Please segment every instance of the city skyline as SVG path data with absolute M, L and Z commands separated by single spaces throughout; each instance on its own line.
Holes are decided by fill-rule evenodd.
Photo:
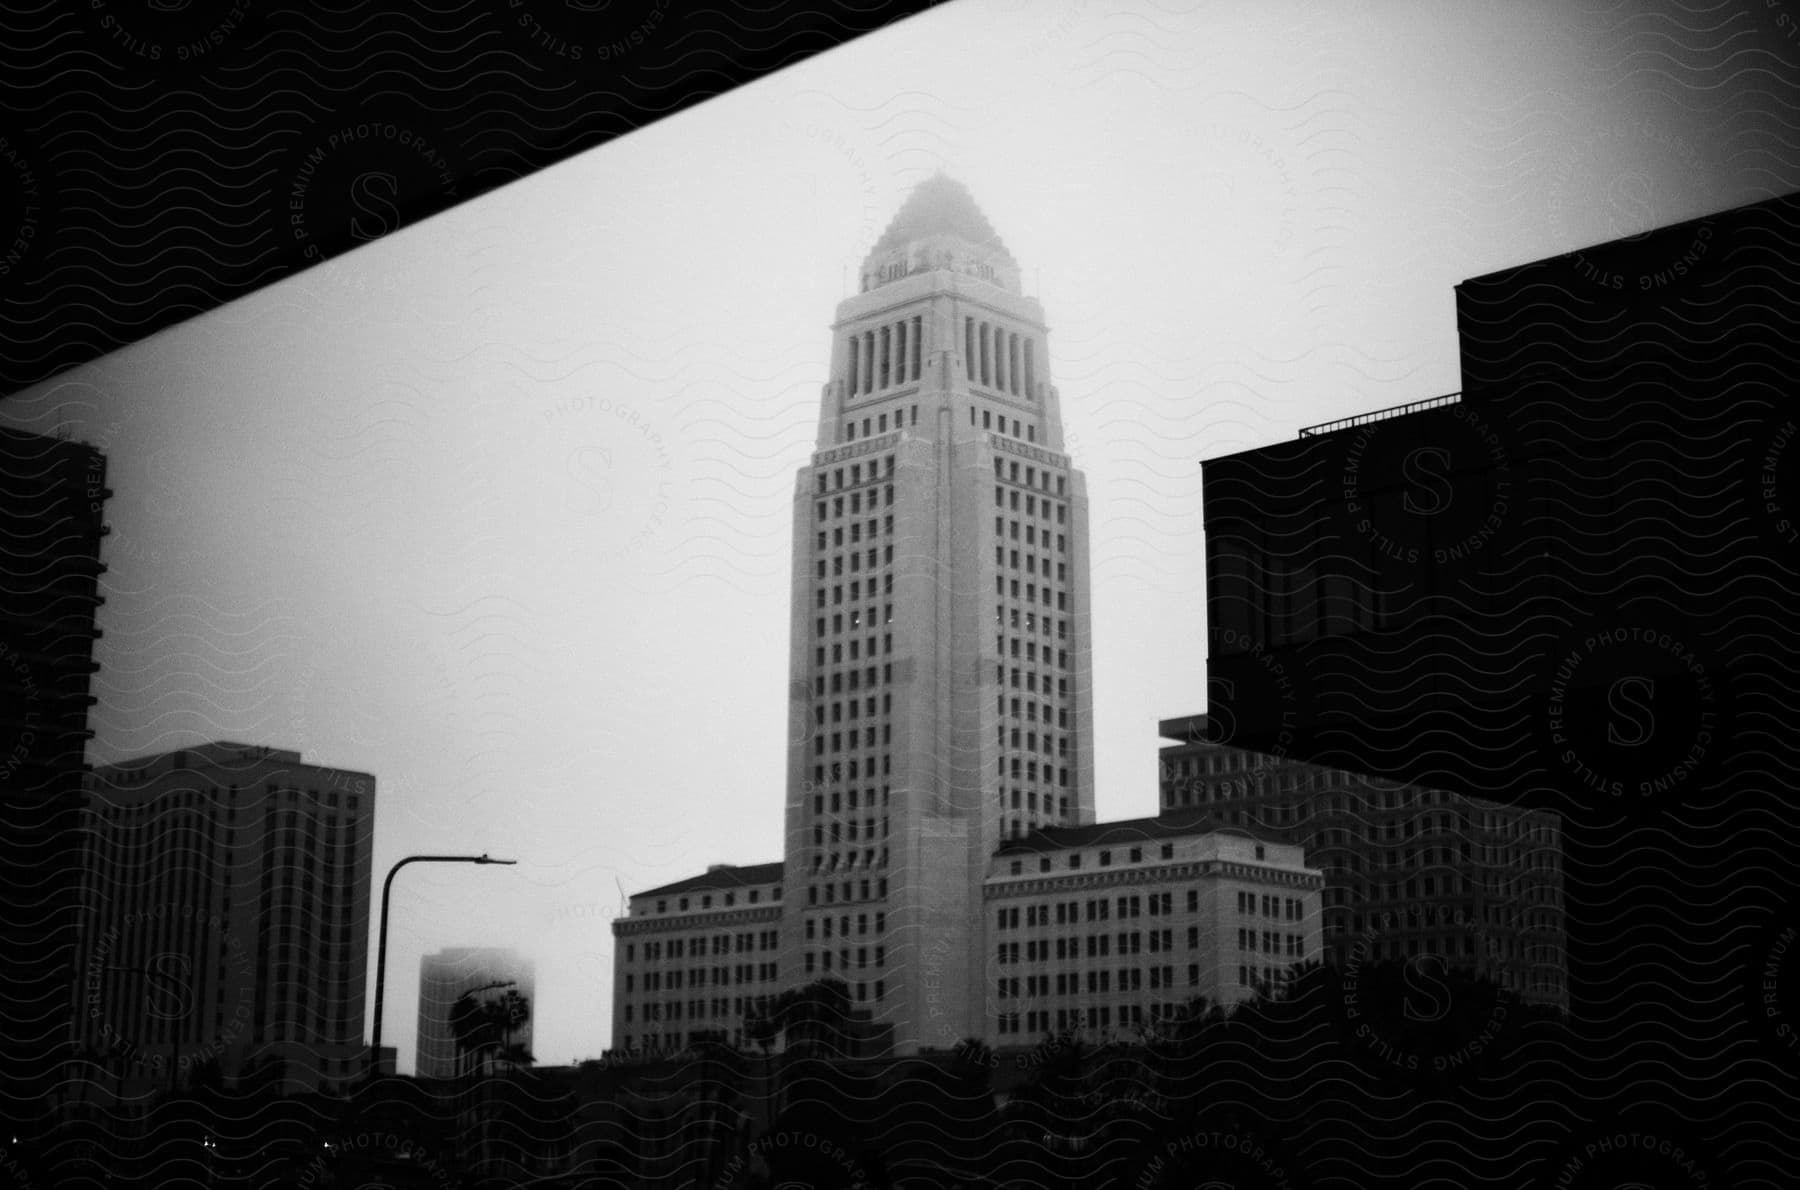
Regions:
M 409 872 L 397 886 L 389 980 L 444 944 L 514 943 L 537 959 L 548 1002 L 540 1061 L 596 1056 L 607 1043 L 608 921 L 621 896 L 717 863 L 754 864 L 780 858 L 788 506 L 829 359 L 824 314 L 910 187 L 941 166 L 967 185 L 1025 267 L 1025 292 L 1045 303 L 1075 464 L 1088 473 L 1094 504 L 1096 813 L 1109 821 L 1155 812 L 1158 719 L 1204 710 L 1199 458 L 1291 437 L 1299 427 L 1456 388 L 1452 283 L 1465 277 L 1761 197 L 1768 176 L 1725 160 L 1691 112 L 1638 115 L 1596 79 L 1608 45 L 1574 25 L 1539 59 L 1547 14 L 1409 26 L 1396 45 L 1376 17 L 1159 14 L 1167 37 L 1072 9 L 1017 37 L 1017 7 L 962 4 L 926 15 L 714 101 L 42 385 L 8 403 L 18 424 L 68 431 L 107 450 L 115 470 L 92 759 L 101 763 L 222 737 L 303 750 L 309 762 L 372 771 L 383 789 L 375 872 L 412 851 L 486 851 L 522 862 L 509 872 Z M 1467 75 L 1379 70 L 1426 38 Z M 397 998 L 384 1025 L 408 1069 L 412 1016 Z M 1032 53 L 993 63 L 975 51 L 1008 34 Z M 717 202 L 706 181 L 720 172 L 746 180 Z M 1072 76 L 1087 84 L 1079 101 L 1052 89 Z

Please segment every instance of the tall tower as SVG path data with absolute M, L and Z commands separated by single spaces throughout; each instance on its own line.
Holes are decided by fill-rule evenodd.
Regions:
M 961 184 L 937 174 L 914 190 L 862 265 L 860 293 L 839 303 L 815 453 L 796 481 L 781 969 L 785 984 L 836 975 L 903 1055 L 985 1033 L 992 983 L 981 888 L 996 847 L 1039 826 L 1091 824 L 1094 818 L 1087 506 L 1084 478 L 1065 453 L 1057 390 L 1050 383 L 1043 307 L 1022 293 L 1019 267 Z

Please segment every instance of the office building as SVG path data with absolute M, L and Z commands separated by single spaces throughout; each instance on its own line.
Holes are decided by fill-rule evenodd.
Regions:
M 508 1030 L 502 1042 L 530 1054 L 533 1028 L 537 1008 L 534 965 L 514 951 L 502 948 L 449 948 L 421 957 L 415 1077 L 443 1080 L 465 1074 L 489 1062 L 489 1056 L 460 1050 L 451 1021 L 456 1002 L 465 995 L 479 1003 L 495 1003 L 508 992 L 515 992 L 527 1002 L 528 1016 Z
M 255 1074 L 293 1090 L 340 1089 L 367 1068 L 363 1036 L 376 782 L 370 774 L 304 764 L 299 753 L 265 746 L 217 742 L 96 768 L 89 778 L 78 1038 L 125 1087 L 178 1084 L 182 1072 L 213 1062 L 227 1081 Z
M 750 866 L 711 865 L 705 873 L 631 896 L 626 917 L 614 920 L 613 1049 L 640 1053 L 677 1051 L 703 1032 L 722 1033 L 741 1043 L 745 1006 L 755 997 L 772 995 L 800 981 L 781 978 L 780 951 L 782 864 L 770 863 Z
M 1163 815 L 1202 816 L 1222 824 L 1268 832 L 1302 848 L 1308 863 L 1322 871 L 1323 958 L 1338 965 L 1431 955 L 1489 978 L 1527 1002 L 1567 1008 L 1566 956 L 1560 815 L 1212 743 L 1206 715 L 1162 720 L 1158 727 L 1168 743 L 1160 752 L 1160 798 Z
M 0 428 L 0 791 L 6 807 L 0 831 L 0 866 L 6 873 L 0 928 L 7 960 L 0 968 L 0 1093 L 8 1117 L 24 1127 L 73 1076 L 60 1068 L 71 1052 L 68 1024 L 79 946 L 80 829 L 86 742 L 92 737 L 89 721 L 98 611 L 101 602 L 103 511 L 108 498 L 105 455 L 88 444 Z
M 1131 1026 L 1194 994 L 1237 998 L 1279 965 L 1270 950 L 1244 951 L 1218 908 L 1234 894 L 1280 888 L 1282 958 L 1317 953 L 1317 878 L 1296 848 L 1155 820 L 1095 825 L 1086 481 L 1064 452 L 1059 393 L 1050 379 L 1043 308 L 1023 293 L 1018 264 L 963 187 L 939 174 L 914 190 L 862 265 L 859 292 L 838 305 L 815 453 L 796 479 L 788 689 L 790 714 L 784 862 L 744 868 L 725 867 L 631 897 L 629 914 L 615 922 L 614 1047 L 625 1050 L 674 1048 L 709 1030 L 738 1036 L 746 1001 L 826 977 L 840 979 L 880 1050 L 899 1056 L 952 1046 L 967 1036 L 1029 1044 L 1032 1033 L 1065 1026 L 1097 1034 Z M 1094 950 L 1052 957 L 1053 923 L 1106 903 L 1131 914 L 1092 933 Z

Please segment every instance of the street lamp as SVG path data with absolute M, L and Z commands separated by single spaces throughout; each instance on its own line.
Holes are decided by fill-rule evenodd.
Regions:
M 478 856 L 415 855 L 406 857 L 394 864 L 384 881 L 378 943 L 377 970 L 369 1069 L 369 1075 L 372 1080 L 378 1072 L 380 1058 L 385 982 L 385 965 L 388 931 L 389 899 L 394 878 L 405 865 L 418 862 L 514 865 L 517 861 L 492 859 L 485 853 Z

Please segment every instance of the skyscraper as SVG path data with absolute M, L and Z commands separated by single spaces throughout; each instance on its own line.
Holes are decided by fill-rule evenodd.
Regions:
M 536 1009 L 534 964 L 508 948 L 448 948 L 420 958 L 420 990 L 415 1077 L 448 1079 L 475 1069 L 484 1056 L 459 1052 L 451 1020 L 455 1004 L 465 994 L 482 1003 L 497 1000 L 510 990 L 527 1000 L 530 1014 L 505 1040 L 529 1052 Z
M 862 265 L 860 293 L 839 304 L 816 452 L 798 476 L 795 505 L 785 856 L 781 864 L 727 865 L 632 896 L 628 915 L 615 921 L 614 1044 L 623 1053 L 667 1052 L 714 1033 L 742 1043 L 744 1015 L 753 1000 L 828 977 L 846 984 L 859 1050 L 907 1056 L 974 1037 L 1015 1047 L 1065 1028 L 1099 1041 L 1156 1021 L 1193 997 L 1233 1003 L 1320 953 L 1320 874 L 1297 845 L 1192 814 L 1097 824 L 1094 812 L 1087 511 L 1084 479 L 1065 455 L 1057 390 L 1049 383 L 1042 307 L 1021 293 L 1018 266 L 961 185 L 939 175 L 916 188 Z
M 75 1033 L 121 1081 L 158 1085 L 213 1061 L 226 1079 L 264 1070 L 295 1090 L 340 1087 L 367 1068 L 363 1035 L 375 782 L 369 774 L 306 765 L 297 752 L 221 741 L 98 768 L 90 775 L 83 901 L 86 930 Z
M 1087 515 L 1085 480 L 1064 452 L 1058 392 L 1050 382 L 1044 311 L 1022 291 L 1019 266 L 961 184 L 938 174 L 914 190 L 862 264 L 860 291 L 838 306 L 815 453 L 798 475 L 794 500 L 788 759 L 781 970 L 803 978 L 834 974 L 849 983 L 853 1003 L 890 1028 L 896 1053 L 914 1052 L 926 1033 L 980 1034 L 983 997 L 981 887 L 996 847 L 1042 826 L 1087 825 L 1094 819 Z M 848 908 L 858 921 L 883 920 L 886 936 L 833 937 L 827 930 Z
M 103 507 L 112 493 L 106 486 L 106 457 L 91 445 L 0 428 L 0 797 L 4 798 L 4 826 L 0 828 L 0 869 L 6 873 L 0 932 L 8 958 L 0 975 L 0 1111 L 26 1129 L 72 1073 L 61 1064 L 70 1054 L 67 1020 L 79 944 L 80 827 L 86 741 L 93 736 L 88 721 L 101 590 Z

